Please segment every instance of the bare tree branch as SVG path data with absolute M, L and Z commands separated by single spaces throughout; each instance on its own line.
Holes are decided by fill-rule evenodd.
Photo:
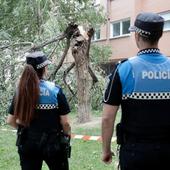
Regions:
M 50 80 L 54 80 L 55 78 L 55 76 L 58 71 L 61 67 L 68 52 L 70 45 L 70 39 L 67 39 L 67 41 L 65 49 L 62 55 L 59 63 L 53 73 L 50 75 L 48 79 Z
M 18 61 L 14 63 L 13 63 L 10 65 L 5 66 L 4 69 L 7 69 L 11 67 L 12 66 L 13 66 L 21 64 L 21 65 L 25 63 L 25 61 Z
M 88 67 L 88 71 L 91 76 L 93 80 L 93 85 L 98 82 L 98 78 L 97 77 L 89 65 Z
M 62 40 L 68 36 L 64 33 L 48 41 L 42 43 L 42 44 L 35 46 L 34 46 L 30 49 L 27 51 L 35 51 L 39 49 L 43 48 L 43 47 L 55 42 L 58 41 Z
M 0 47 L 0 50 L 3 50 L 10 47 L 17 46 L 30 46 L 34 44 L 31 42 L 18 42 L 20 43 L 16 43 L 5 45 Z
M 94 34 L 94 29 L 92 28 L 90 28 L 87 33 L 88 37 L 89 37 L 88 42 L 87 55 L 89 60 L 89 54 L 91 43 L 91 39 Z
M 78 29 L 78 25 L 74 23 L 69 23 L 68 26 L 64 32 L 65 33 L 63 33 L 60 35 L 52 39 L 37 46 L 32 47 L 29 51 L 34 51 L 38 49 L 42 48 L 47 45 L 48 45 L 57 41 L 63 40 L 65 38 L 70 39 L 74 32 Z
M 53 55 L 56 49 L 57 48 L 60 41 L 59 40 L 50 54 L 49 54 L 48 58 L 51 58 Z
M 66 85 L 73 96 L 77 95 L 73 92 L 73 91 L 68 83 L 67 84 L 66 77 L 70 71 L 74 68 L 75 64 L 75 62 L 74 62 L 64 71 L 63 78 L 64 84 Z

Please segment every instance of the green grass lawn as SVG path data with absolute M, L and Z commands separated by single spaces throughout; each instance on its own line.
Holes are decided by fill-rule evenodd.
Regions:
M 71 144 L 72 142 L 72 156 L 70 160 L 70 170 L 114 170 L 114 162 L 116 161 L 113 161 L 113 163 L 109 165 L 105 165 L 101 160 L 101 142 L 91 141 L 85 141 L 76 139 L 72 139 Z M 16 135 L 14 132 L 6 131 L 0 131 L 0 170 L 19 170 L 20 168 L 19 163 L 19 159 L 15 145 Z M 44 163 L 42 170 L 48 170 L 48 169 Z M 113 148 L 116 147 L 113 143 Z
M 72 155 L 69 161 L 70 161 L 70 170 L 116 170 L 116 166 L 117 158 L 115 157 L 113 158 L 113 162 L 109 165 L 105 165 L 101 160 L 101 142 L 95 141 L 85 141 L 78 139 L 73 139 L 71 140 L 72 146 Z M 0 130 L 0 170 L 20 170 L 19 159 L 17 152 L 17 149 L 15 145 L 16 137 L 16 133 L 14 132 L 8 131 L 4 131 Z M 93 115 L 93 121 L 86 124 L 82 124 L 77 125 L 74 121 L 75 121 L 75 116 L 70 116 L 73 117 L 72 123 L 73 121 L 72 133 L 76 134 L 85 135 L 91 135 L 95 136 L 101 134 L 101 118 L 99 113 Z M 114 153 L 116 150 L 116 144 L 112 142 L 112 146 Z M 43 166 L 42 170 L 48 170 L 47 166 L 44 163 Z M 0 127 L 1 130 L 1 128 L 5 128 L 12 129 L 8 126 L 3 126 L 5 127 Z M 119 120 L 119 115 L 118 118 Z

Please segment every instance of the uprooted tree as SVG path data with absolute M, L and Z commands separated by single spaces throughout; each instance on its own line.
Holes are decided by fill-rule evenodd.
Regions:
M 77 88 L 78 108 L 78 118 L 79 122 L 85 122 L 90 120 L 91 105 L 90 96 L 90 88 L 91 84 L 89 76 L 90 74 L 95 84 L 98 81 L 97 78 L 92 70 L 90 66 L 89 57 L 89 53 L 91 41 L 91 38 L 94 32 L 93 28 L 89 29 L 87 33 L 88 37 L 88 39 L 85 39 L 78 31 L 73 34 L 72 44 L 71 46 L 72 50 L 72 54 L 74 58 L 75 62 L 77 83 Z
M 90 120 L 91 104 L 90 98 L 90 94 L 89 92 L 92 84 L 96 83 L 98 81 L 96 76 L 91 67 L 90 68 L 89 54 L 90 46 L 92 37 L 94 32 L 93 28 L 90 28 L 87 32 L 88 37 L 85 37 L 81 34 L 79 28 L 78 30 L 78 25 L 72 23 L 68 25 L 68 26 L 64 32 L 58 36 L 50 40 L 36 46 L 36 45 L 25 51 L 26 52 L 39 50 L 45 47 L 50 44 L 66 39 L 66 45 L 62 55 L 58 64 L 50 75 L 48 79 L 53 80 L 54 80 L 56 75 L 58 71 L 61 67 L 64 61 L 64 60 L 68 53 L 69 48 L 71 48 L 72 54 L 74 58 L 74 62 L 65 70 L 63 76 L 63 80 L 65 84 L 68 88 L 73 96 L 77 95 L 78 103 L 78 122 L 83 123 L 81 122 L 86 122 Z M 69 85 L 68 83 L 67 85 L 66 77 L 70 70 L 74 68 L 75 67 L 76 78 L 77 86 L 77 92 L 74 92 Z M 18 44 L 20 43 L 16 43 L 12 45 L 14 46 L 23 45 L 31 45 L 31 43 L 26 44 L 24 43 Z M 0 49 L 3 50 L 11 46 L 9 45 L 4 45 L 6 46 L 1 46 Z M 91 75 L 91 80 L 90 78 Z
M 90 27 L 94 27 L 104 22 L 105 18 L 100 15 L 101 11 L 99 8 L 96 12 L 90 0 L 73 1 L 57 0 L 52 0 L 48 1 L 44 0 L 29 1 L 33 3 L 27 3 L 26 1 L 22 0 L 18 3 L 15 1 L 9 1 L 3 0 L 4 10 L 2 14 L 6 15 L 7 20 L 3 18 L 0 22 L 3 31 L 0 30 L 0 38 L 2 37 L 0 48 L 3 52 L 0 55 L 7 55 L 8 65 L 5 58 L 2 65 L 5 68 L 2 71 L 2 75 L 3 83 L 0 83 L 0 90 L 4 91 L 4 89 L 7 91 L 5 82 L 14 76 L 13 75 L 14 71 L 18 70 L 18 63 L 23 63 L 23 61 L 13 61 L 14 57 L 19 55 L 22 56 L 26 52 L 32 50 L 44 50 L 49 53 L 49 57 L 55 56 L 62 43 L 62 53 L 57 54 L 59 62 L 57 64 L 51 71 L 49 78 L 51 80 L 56 80 L 56 75 L 62 66 L 70 48 L 74 59 L 73 63 L 67 67 L 63 74 L 63 80 L 73 96 L 77 95 L 78 103 L 78 122 L 86 122 L 90 120 L 91 104 L 89 92 L 91 85 L 98 81 L 90 65 L 89 54 L 91 40 L 94 30 Z M 73 68 L 75 69 L 77 86 L 77 90 L 75 92 L 67 82 L 67 76 Z M 85 37 L 79 32 L 78 25 L 84 26 L 88 36 Z M 14 87 L 16 78 L 10 88 Z M 8 6 L 4 5 L 9 2 Z M 10 8 L 7 7 L 11 4 Z M 3 14 L 6 12 L 7 10 L 7 14 Z M 90 30 L 87 30 L 88 26 Z M 46 39 L 51 39 L 47 41 Z M 16 17 L 12 16 L 16 15 Z
M 88 37 L 85 37 L 81 34 L 79 28 L 78 30 L 78 25 L 71 23 L 61 35 L 47 42 L 45 42 L 37 46 L 32 47 L 29 51 L 35 51 L 49 44 L 53 43 L 57 41 L 61 41 L 62 39 L 66 38 L 66 46 L 58 65 L 56 67 L 49 77 L 49 79 L 54 80 L 56 75 L 58 71 L 61 67 L 67 54 L 70 47 L 71 47 L 73 58 L 74 56 L 74 61 L 64 72 L 63 79 L 65 84 L 68 88 L 73 96 L 77 94 L 78 104 L 78 122 L 83 123 L 81 122 L 86 122 L 90 120 L 91 104 L 89 91 L 92 84 L 90 79 L 89 77 L 90 75 L 93 81 L 93 84 L 97 82 L 98 81 L 96 76 L 90 66 L 89 57 L 89 53 L 91 41 L 92 35 L 93 37 L 94 32 L 93 28 L 90 28 L 87 32 Z M 76 78 L 77 84 L 77 92 L 73 92 L 73 91 L 69 85 L 67 84 L 66 77 L 70 70 L 74 68 L 75 67 Z

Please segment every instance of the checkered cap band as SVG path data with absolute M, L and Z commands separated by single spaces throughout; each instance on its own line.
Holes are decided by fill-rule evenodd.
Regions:
M 58 108 L 58 105 L 54 104 L 38 104 L 36 108 L 38 109 L 42 109 L 46 110 Z
M 147 37 L 152 34 L 151 33 L 151 32 L 146 31 L 139 28 L 135 26 L 134 25 L 135 32 L 139 33 L 141 36 Z
M 42 63 L 38 65 L 37 64 L 37 69 L 38 69 L 42 68 L 51 63 L 49 60 L 47 60 Z
M 170 92 L 159 92 L 155 93 L 151 92 L 145 93 L 147 92 L 143 93 L 134 92 L 131 94 L 127 94 L 122 96 L 122 100 L 130 99 L 134 99 L 147 100 L 161 100 L 170 99 Z

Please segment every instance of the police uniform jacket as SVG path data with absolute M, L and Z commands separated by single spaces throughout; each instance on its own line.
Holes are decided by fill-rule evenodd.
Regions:
M 170 59 L 162 54 L 160 52 L 158 49 L 146 49 L 139 52 L 136 56 L 129 59 L 117 65 L 114 70 L 112 74 L 109 76 L 110 80 L 106 89 L 104 99 L 104 103 L 111 105 L 121 105 L 122 113 L 121 122 L 124 132 L 129 135 L 139 137 L 150 139 L 168 138 L 170 129 L 170 108 L 169 110 L 170 102 Z
M 58 131 L 61 131 L 62 129 L 60 122 L 60 115 L 65 115 L 69 113 L 70 111 L 70 109 L 65 96 L 63 93 L 61 88 L 53 83 L 48 81 L 42 80 L 40 80 L 40 85 L 39 83 L 40 91 L 39 101 L 35 109 L 36 115 L 34 119 L 32 121 L 29 126 L 29 129 L 33 131 L 43 131 L 52 130 L 54 129 Z M 14 98 L 8 112 L 13 115 L 14 113 Z

